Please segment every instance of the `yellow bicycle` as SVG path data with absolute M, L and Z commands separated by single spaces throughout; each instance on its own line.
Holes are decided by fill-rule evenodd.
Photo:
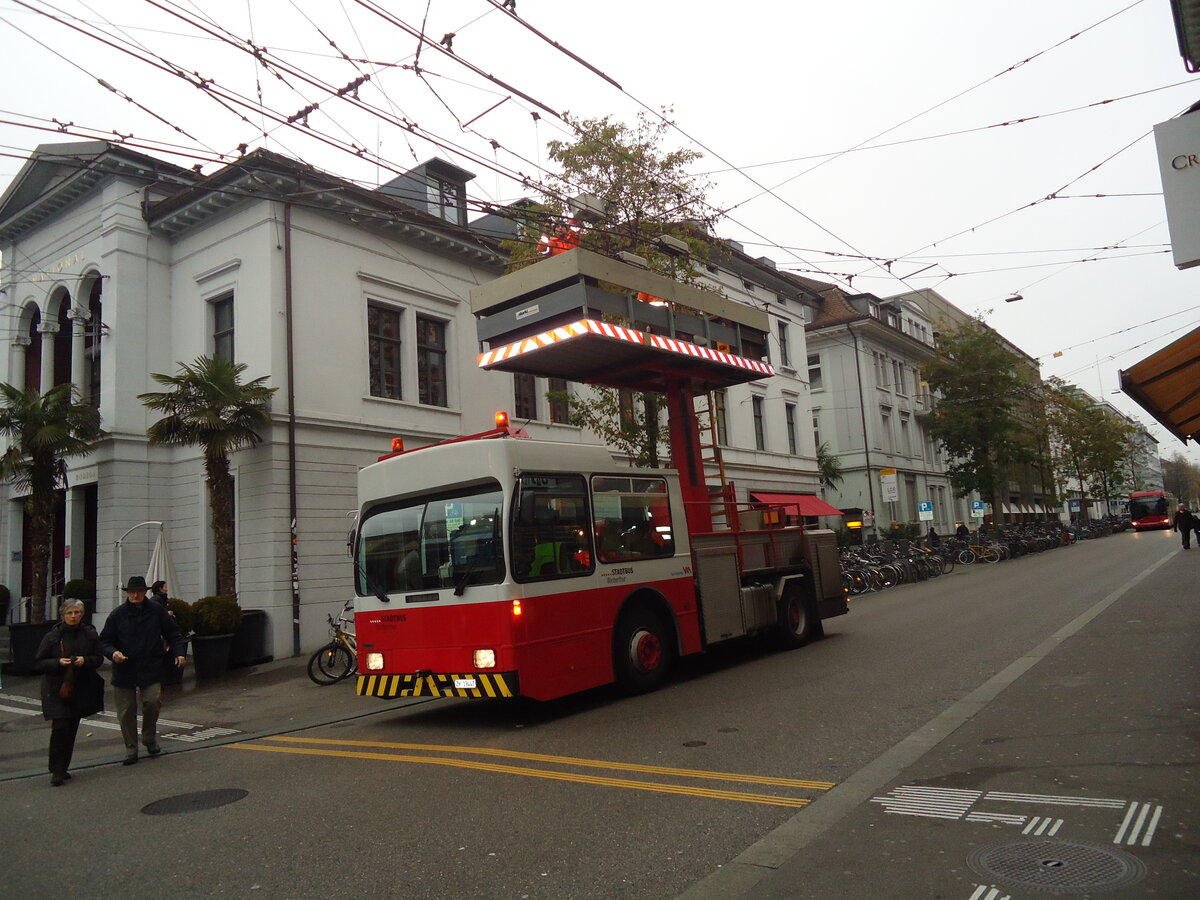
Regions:
M 331 615 L 327 616 L 331 629 L 332 639 L 313 653 L 308 663 L 308 676 L 315 683 L 322 686 L 332 685 L 357 673 L 357 649 L 355 633 L 348 626 L 354 622 L 350 614 L 352 600 L 344 606 L 336 621 Z

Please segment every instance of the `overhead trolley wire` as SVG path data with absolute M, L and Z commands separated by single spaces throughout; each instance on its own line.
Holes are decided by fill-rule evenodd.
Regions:
M 819 159 L 828 161 L 847 154 L 880 149 L 888 149 L 909 144 L 943 139 L 1031 122 L 1108 105 L 1185 85 L 1194 85 L 1198 79 L 1192 78 L 1159 87 L 1136 92 L 1061 110 L 1025 116 L 986 125 L 883 143 L 866 145 L 862 143 L 840 150 L 760 163 L 744 164 L 741 169 L 762 168 Z M 733 168 L 711 170 L 702 174 L 711 175 L 737 171 Z M 807 173 L 805 172 L 777 185 L 776 189 Z M 1094 196 L 1144 196 L 1111 194 Z
M 847 153 L 863 148 L 866 144 L 922 117 L 1010 73 L 1064 45 L 1112 19 L 1141 4 L 1145 0 L 1136 1 L 1085 28 L 1026 58 L 1017 62 L 979 82 L 878 133 L 839 153 L 833 155 L 810 168 L 779 183 L 771 192 L 815 170 Z M 741 203 L 749 202 L 764 194 L 760 193 L 749 198 Z

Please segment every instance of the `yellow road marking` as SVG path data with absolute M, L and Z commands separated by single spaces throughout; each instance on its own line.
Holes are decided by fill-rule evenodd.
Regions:
M 798 808 L 808 805 L 811 801 L 805 798 L 794 798 L 664 784 L 584 775 L 576 773 L 560 772 L 441 757 L 411 756 L 396 754 L 275 746 L 264 744 L 239 743 L 226 746 L 236 749 L 330 757 L 369 759 L 437 765 L 587 784 L 615 787 L 705 798 Z
M 490 748 L 403 743 L 341 740 L 297 737 L 280 735 L 266 738 L 274 741 L 382 749 L 462 753 L 586 767 L 695 778 L 822 790 L 834 788 L 835 783 L 764 776 L 676 768 L 539 754 Z

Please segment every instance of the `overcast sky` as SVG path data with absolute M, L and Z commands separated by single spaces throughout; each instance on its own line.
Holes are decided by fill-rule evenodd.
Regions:
M 717 231 L 791 271 L 882 296 L 928 286 L 985 320 L 1041 363 L 1043 377 L 1058 375 L 1143 420 L 1170 456 L 1184 447 L 1119 392 L 1116 374 L 1200 324 L 1200 269 L 1178 272 L 1172 262 L 1151 128 L 1200 100 L 1200 77 L 1188 75 L 1179 55 L 1168 0 L 1012 0 L 1002 5 L 946 0 L 676 2 L 612 0 L 593 4 L 516 0 L 517 21 L 488 0 L 95 0 L 91 1 L 0 0 L 0 190 L 37 144 L 119 134 L 179 163 L 212 172 L 242 144 L 295 156 L 344 177 L 374 185 L 436 154 L 476 173 L 471 200 L 502 203 L 530 193 L 517 178 L 537 179 L 549 140 L 570 138 L 560 115 L 633 119 L 673 106 L 673 142 L 705 153 L 695 171 L 712 173 L 711 205 L 729 212 Z M 314 104 L 305 126 L 274 123 L 254 107 L 288 117 Z M 437 42 L 450 33 L 454 57 L 417 40 L 422 32 Z M 262 63 L 230 42 L 261 46 Z M 366 75 L 357 93 L 330 94 Z M 54 119 L 67 133 L 29 128 Z M 152 60 L 141 62 L 98 38 Z

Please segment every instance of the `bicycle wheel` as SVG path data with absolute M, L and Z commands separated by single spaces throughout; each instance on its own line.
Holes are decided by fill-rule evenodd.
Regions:
M 957 560 L 959 564 L 965 565 L 969 565 L 975 562 L 976 558 L 975 553 L 968 548 L 963 548 L 958 553 Z
M 354 658 L 344 646 L 335 641 L 327 644 L 317 650 L 310 659 L 308 665 L 308 676 L 315 683 L 322 686 L 331 685 L 351 675 L 356 667 Z

